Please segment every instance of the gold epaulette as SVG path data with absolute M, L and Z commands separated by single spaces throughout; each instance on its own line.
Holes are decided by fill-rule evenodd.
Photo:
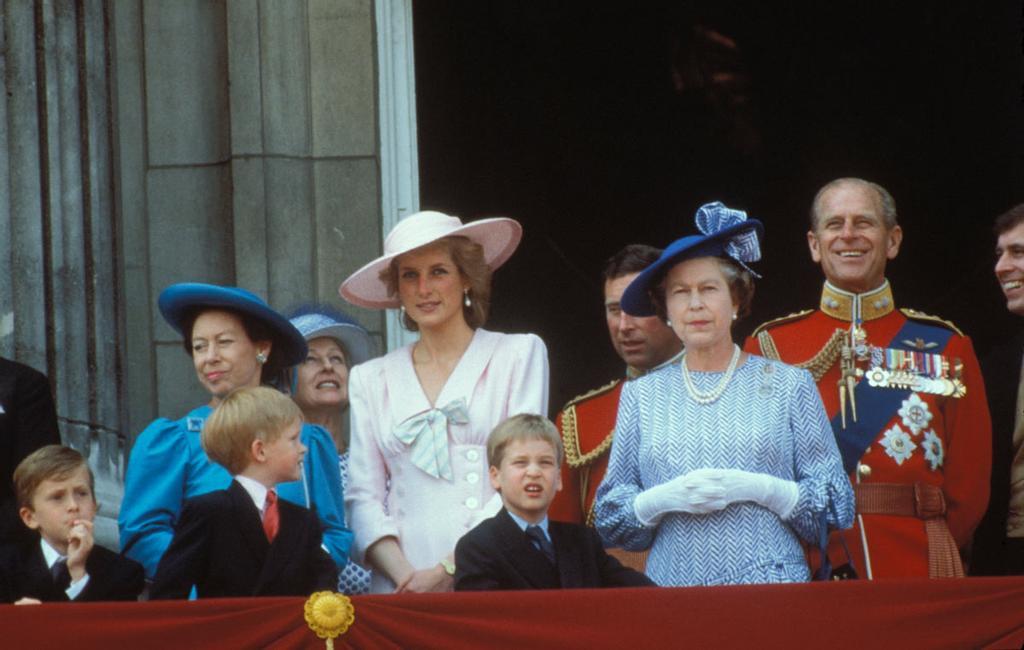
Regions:
M 568 402 L 561 412 L 561 429 L 566 462 L 571 468 L 576 469 L 588 465 L 605 453 L 610 448 L 613 437 L 613 431 L 609 432 L 598 446 L 584 454 L 580 448 L 578 431 L 576 424 L 576 405 L 589 399 L 611 391 L 616 387 L 621 380 L 615 380 L 606 385 L 583 394 L 574 398 Z
M 951 330 L 961 336 L 965 334 L 954 324 L 950 321 L 939 317 L 927 314 L 908 308 L 901 308 L 900 312 L 910 319 L 935 323 L 943 326 Z
M 616 379 L 605 385 L 582 394 L 571 399 L 567 402 L 563 408 L 563 411 L 576 404 L 614 389 L 621 379 Z
M 792 321 L 798 320 L 815 312 L 813 309 L 807 309 L 771 320 L 765 322 L 758 326 L 751 335 L 751 338 L 756 338 L 760 332 L 777 325 Z

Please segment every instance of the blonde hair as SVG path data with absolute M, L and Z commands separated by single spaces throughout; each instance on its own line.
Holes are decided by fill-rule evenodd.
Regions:
M 497 425 L 488 438 L 487 447 L 488 465 L 499 468 L 507 446 L 512 442 L 532 440 L 541 440 L 550 443 L 556 453 L 557 462 L 560 466 L 563 460 L 564 452 L 561 436 L 553 423 L 545 417 L 537 414 L 519 414 L 506 419 Z
M 414 250 L 424 250 L 438 245 L 448 253 L 459 272 L 462 279 L 468 283 L 468 294 L 472 304 L 468 307 L 463 306 L 463 314 L 466 322 L 473 330 L 482 327 L 486 322 L 490 308 L 492 270 L 485 261 L 482 245 L 464 236 L 448 236 Z M 398 268 L 401 256 L 397 256 L 379 274 L 380 281 L 384 283 L 390 296 L 396 296 L 398 292 L 399 277 Z M 418 324 L 407 314 L 403 313 L 402 320 L 404 327 L 411 331 L 418 331 Z
M 90 491 L 95 499 L 94 478 L 86 460 L 79 452 L 69 447 L 58 445 L 47 445 L 38 449 L 21 461 L 13 473 L 13 480 L 18 506 L 32 508 L 32 499 L 40 485 L 47 480 L 61 481 L 66 479 L 81 467 L 86 467 L 89 474 Z
M 226 396 L 206 421 L 201 433 L 201 445 L 210 459 L 223 466 L 233 475 L 241 473 L 251 462 L 250 451 L 254 440 L 258 439 L 268 443 L 275 441 L 294 423 L 302 421 L 302 412 L 291 399 L 275 389 L 260 386 L 238 389 Z

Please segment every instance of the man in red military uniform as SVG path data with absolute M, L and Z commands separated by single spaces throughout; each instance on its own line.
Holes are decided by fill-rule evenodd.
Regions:
M 604 291 L 606 319 L 612 343 L 617 353 L 627 365 L 626 376 L 571 400 L 557 417 L 556 423 L 563 437 L 566 461 L 562 469 L 562 491 L 557 494 L 548 514 L 555 520 L 592 524 L 592 506 L 597 489 L 606 472 L 622 382 L 676 359 L 681 353 L 682 343 L 665 322 L 656 317 L 638 318 L 625 314 L 619 304 L 622 293 L 639 272 L 659 257 L 661 251 L 652 247 L 634 244 L 625 247 L 607 261 L 604 271 Z M 635 568 L 642 569 L 641 553 L 617 551 L 615 556 Z
M 958 549 L 967 546 L 988 502 L 991 426 L 982 378 L 971 341 L 949 322 L 908 309 L 897 309 L 885 272 L 886 263 L 897 256 L 902 238 L 892 197 L 882 186 L 859 179 L 842 178 L 825 185 L 813 200 L 808 241 L 812 259 L 821 265 L 826 278 L 818 309 L 770 321 L 758 328 L 746 343 L 746 350 L 808 369 L 815 378 L 858 500 L 854 529 L 844 532 L 853 572 L 863 578 L 910 576 L 963 576 Z M 828 553 L 834 567 L 848 563 L 837 533 L 832 534 Z

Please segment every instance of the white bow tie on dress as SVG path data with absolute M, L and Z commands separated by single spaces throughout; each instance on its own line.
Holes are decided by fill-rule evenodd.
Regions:
M 401 442 L 411 446 L 411 462 L 416 466 L 435 478 L 442 478 L 449 481 L 453 480 L 448 443 L 448 424 L 469 424 L 466 400 L 461 397 L 439 408 L 433 408 L 411 417 L 396 426 L 394 434 Z

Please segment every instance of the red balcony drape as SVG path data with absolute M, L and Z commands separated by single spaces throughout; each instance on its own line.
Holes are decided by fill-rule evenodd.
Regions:
M 659 648 L 889 647 L 910 648 L 1021 648 L 1024 643 L 1024 578 L 974 578 L 955 580 L 902 580 L 696 588 L 439 594 L 355 597 L 355 625 L 334 643 L 336 648 Z M 180 602 L 52 604 L 30 607 L 0 606 L 0 648 L 108 648 L 119 650 L 142 648 L 322 648 L 324 643 L 307 628 L 303 618 L 303 598 L 253 598 Z

